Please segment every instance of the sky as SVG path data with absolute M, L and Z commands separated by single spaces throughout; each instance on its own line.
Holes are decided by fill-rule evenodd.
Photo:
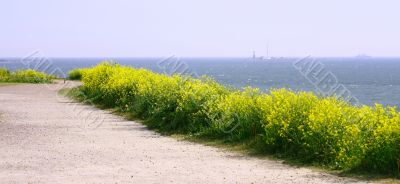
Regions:
M 180 57 L 251 57 L 254 51 L 259 55 L 266 55 L 268 46 L 270 56 L 299 57 L 310 55 L 317 57 L 350 57 L 362 54 L 380 57 L 400 57 L 400 1 L 394 0 L 254 0 L 109 0 L 0 0 L 0 57 L 24 57 L 35 51 L 39 51 L 48 57 L 167 57 L 173 55 Z

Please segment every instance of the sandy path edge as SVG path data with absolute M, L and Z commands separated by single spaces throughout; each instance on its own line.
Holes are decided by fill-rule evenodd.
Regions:
M 78 85 L 69 81 L 66 86 L 61 83 L 48 85 L 36 85 L 30 84 L 6 86 L 0 87 L 0 111 L 3 115 L 0 124 L 0 183 L 363 183 L 367 182 L 353 179 L 340 177 L 304 168 L 291 167 L 274 160 L 253 158 L 215 148 L 162 136 L 152 131 L 148 130 L 141 124 L 121 118 L 106 111 L 100 110 L 93 107 L 72 102 L 66 98 L 58 95 L 58 90 L 64 87 L 70 87 Z

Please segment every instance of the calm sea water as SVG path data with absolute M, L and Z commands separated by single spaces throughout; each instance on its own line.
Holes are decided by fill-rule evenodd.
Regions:
M 316 87 L 294 67 L 293 63 L 299 59 L 294 58 L 265 60 L 255 60 L 248 58 L 179 58 L 179 62 L 187 65 L 191 72 L 200 75 L 207 75 L 212 77 L 223 84 L 239 88 L 247 86 L 257 87 L 261 89 L 278 88 L 289 88 L 293 90 L 313 91 L 317 91 Z M 380 103 L 385 105 L 400 106 L 400 58 L 317 58 L 316 61 L 322 64 L 324 69 L 331 72 L 337 78 L 339 83 L 347 87 L 354 96 L 359 99 L 361 103 L 369 105 L 376 103 Z M 60 75 L 67 73 L 70 69 L 93 66 L 104 60 L 109 58 L 51 58 L 47 61 L 38 59 L 34 60 L 23 60 L 16 58 L 4 58 L 0 60 L 0 67 L 5 67 L 11 70 L 30 68 L 52 73 L 55 69 L 59 69 L 56 73 Z M 158 72 L 164 72 L 158 65 L 160 58 L 113 58 L 111 59 L 123 65 L 128 65 L 140 68 L 146 68 Z M 177 58 L 172 58 L 171 60 L 177 61 Z

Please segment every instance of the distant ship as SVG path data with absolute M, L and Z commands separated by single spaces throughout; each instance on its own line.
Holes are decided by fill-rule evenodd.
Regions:
M 267 55 L 265 56 L 261 56 L 257 57 L 255 53 L 255 51 L 253 51 L 253 58 L 252 56 L 253 60 L 258 61 L 256 60 L 269 61 L 274 59 L 274 58 L 269 56 L 269 48 L 267 45 Z
M 269 54 L 269 44 L 267 44 L 266 52 L 266 56 L 261 56 L 257 57 L 255 53 L 255 51 L 253 51 L 253 60 L 255 61 L 259 60 L 264 61 L 270 61 L 278 59 L 274 57 L 270 57 Z
M 253 60 L 257 61 L 258 60 L 267 61 L 273 59 L 271 57 L 267 57 L 261 56 L 257 57 L 255 54 L 255 52 L 253 52 L 253 58 L 252 56 Z

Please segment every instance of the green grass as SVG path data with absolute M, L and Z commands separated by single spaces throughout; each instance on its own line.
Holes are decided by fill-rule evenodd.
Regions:
M 131 68 L 108 63 L 103 63 L 95 67 L 81 70 L 83 86 L 73 90 L 71 94 L 81 100 L 90 101 L 103 107 L 116 109 L 123 114 L 127 114 L 131 117 L 143 119 L 143 123 L 149 127 L 165 134 L 182 136 L 237 148 L 262 155 L 274 155 L 294 163 L 320 167 L 344 173 L 378 173 L 382 176 L 399 177 L 398 162 L 400 158 L 400 114 L 395 107 L 384 107 L 378 104 L 373 107 L 364 106 L 360 107 L 353 106 L 340 99 L 320 97 L 308 92 L 296 92 L 284 89 L 275 89 L 263 94 L 259 89 L 249 88 L 242 90 L 235 90 L 229 89 L 208 78 L 196 79 L 180 76 L 168 76 L 154 73 L 148 70 Z
M 81 95 L 80 91 L 80 87 L 76 87 L 74 88 L 64 88 L 58 91 L 59 94 L 71 98 L 80 102 L 83 102 L 84 99 Z

